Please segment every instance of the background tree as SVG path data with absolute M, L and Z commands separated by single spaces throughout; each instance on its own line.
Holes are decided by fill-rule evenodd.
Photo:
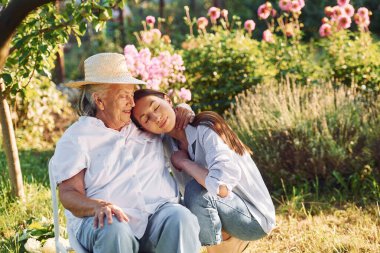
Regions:
M 112 8 L 124 6 L 125 1 L 112 0 L 100 1 L 83 1 L 79 3 L 74 0 L 60 2 L 60 12 L 57 11 L 55 1 L 49 0 L 0 0 L 0 7 L 0 60 L 0 114 L 3 137 L 3 147 L 6 154 L 13 195 L 22 199 L 24 198 L 23 184 L 21 170 L 9 103 L 16 94 L 22 95 L 29 83 L 39 76 L 46 76 L 51 78 L 51 73 L 54 67 L 54 61 L 61 45 L 68 42 L 70 36 L 75 37 L 80 46 L 81 38 L 85 33 L 89 22 L 98 30 L 103 29 L 106 20 L 112 18 Z

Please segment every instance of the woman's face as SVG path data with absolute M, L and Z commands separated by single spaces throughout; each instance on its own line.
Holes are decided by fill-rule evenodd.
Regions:
M 176 119 L 174 110 L 169 102 L 162 98 L 153 95 L 149 95 L 138 100 L 135 104 L 133 111 L 134 116 L 143 128 L 147 131 L 152 133 L 157 134 L 167 133 L 174 129 Z

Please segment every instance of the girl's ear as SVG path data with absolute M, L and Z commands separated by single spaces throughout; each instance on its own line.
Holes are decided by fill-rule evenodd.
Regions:
M 165 94 L 164 96 L 164 100 L 167 101 L 173 108 L 173 104 L 171 100 L 168 95 Z
M 104 104 L 100 96 L 98 95 L 100 94 L 94 93 L 93 96 L 93 98 L 98 109 L 103 110 L 104 110 Z

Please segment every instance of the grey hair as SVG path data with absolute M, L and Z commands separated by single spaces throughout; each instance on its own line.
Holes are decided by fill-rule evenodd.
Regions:
M 102 84 L 93 84 L 89 85 L 84 85 L 81 89 L 81 94 L 78 103 L 78 114 L 81 116 L 90 116 L 94 117 L 96 116 L 97 108 L 93 95 L 96 93 L 100 94 L 101 96 L 105 94 L 108 89 L 109 89 L 110 85 Z

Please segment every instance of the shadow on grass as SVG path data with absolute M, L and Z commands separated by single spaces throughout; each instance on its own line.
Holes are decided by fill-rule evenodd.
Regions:
M 33 183 L 40 184 L 44 186 L 49 186 L 48 163 L 49 159 L 52 157 L 54 150 L 20 150 L 19 155 L 21 166 L 22 173 L 24 182 L 29 183 Z M 3 150 L 0 150 L 0 177 L 4 178 L 9 180 L 9 173 L 5 154 Z

